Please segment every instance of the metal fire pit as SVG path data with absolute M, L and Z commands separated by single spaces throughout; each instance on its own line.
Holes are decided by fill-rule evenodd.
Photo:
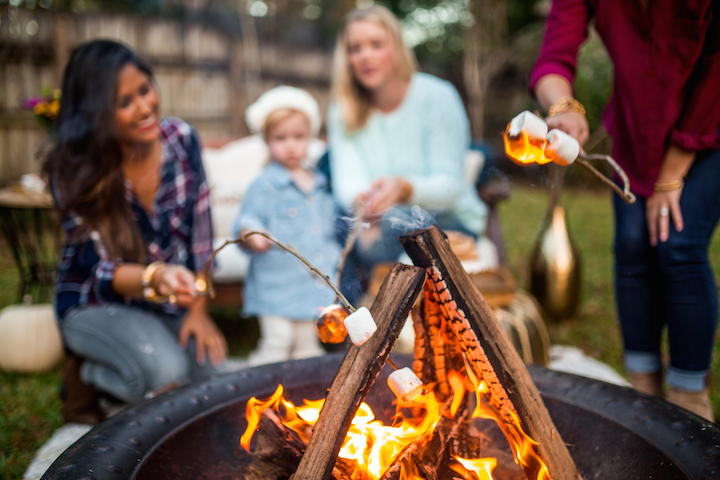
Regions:
M 249 456 L 238 444 L 245 427 L 245 402 L 252 396 L 264 398 L 272 394 L 279 382 L 283 384 L 290 399 L 300 405 L 302 398 L 317 399 L 324 396 L 342 359 L 341 354 L 254 368 L 217 377 L 208 381 L 188 386 L 130 407 L 90 431 L 57 459 L 42 479 L 174 479 L 241 479 Z M 720 479 L 720 428 L 669 404 L 622 387 L 537 367 L 530 367 L 530 372 L 584 479 Z M 393 396 L 384 382 L 391 369 L 387 366 L 366 399 L 379 418 L 388 421 L 394 412 Z M 399 356 L 393 359 L 399 364 L 410 365 L 411 357 Z

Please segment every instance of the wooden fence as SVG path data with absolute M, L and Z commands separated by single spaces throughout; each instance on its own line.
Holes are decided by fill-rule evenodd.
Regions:
M 153 68 L 161 95 L 163 115 L 180 117 L 194 124 L 205 141 L 244 136 L 247 132 L 244 117 L 245 108 L 263 91 L 273 86 L 286 83 L 306 88 L 318 100 L 322 112 L 326 111 L 329 100 L 331 54 L 324 51 L 300 51 L 294 47 L 266 44 L 260 44 L 255 69 L 259 71 L 259 78 L 251 89 L 247 88 L 244 55 L 248 54 L 239 37 L 203 24 L 177 20 L 118 14 L 75 14 L 17 9 L 14 20 L 9 20 L 8 7 L 0 8 L 0 183 L 4 184 L 24 174 L 39 171 L 39 164 L 35 154 L 48 136 L 29 112 L 22 110 L 23 100 L 40 93 L 42 87 L 59 88 L 63 68 L 73 48 L 89 39 L 106 38 L 122 41 L 137 51 Z

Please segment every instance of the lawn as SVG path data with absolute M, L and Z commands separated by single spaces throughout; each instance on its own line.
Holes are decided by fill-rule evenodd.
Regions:
M 583 267 L 582 304 L 576 319 L 557 324 L 548 325 L 553 343 L 575 345 L 590 355 L 622 371 L 622 348 L 614 312 L 611 259 L 612 219 L 609 193 L 570 189 L 564 195 L 563 202 L 566 206 L 571 234 L 581 254 Z M 0 372 L 0 480 L 21 478 L 34 453 L 61 424 L 59 399 L 60 367 L 50 372 L 32 375 L 22 375 Z M 510 268 L 522 286 L 527 287 L 528 260 L 539 231 L 547 206 L 548 197 L 545 187 L 528 185 L 514 187 L 512 197 L 500 206 L 500 213 Z M 256 322 L 238 319 L 233 310 L 212 312 L 230 340 L 231 355 L 242 355 L 248 352 L 258 335 Z M 6 248 L 0 259 L 0 308 L 14 301 L 15 270 Z M 720 349 L 716 344 L 716 354 L 713 359 L 714 380 L 712 390 L 716 414 L 720 416 Z M 716 273 L 720 271 L 720 240 L 715 237 L 711 249 L 711 255 Z

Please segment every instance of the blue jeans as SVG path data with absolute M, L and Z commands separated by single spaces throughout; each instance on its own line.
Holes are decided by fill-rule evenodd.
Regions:
M 173 382 L 186 383 L 203 379 L 216 371 L 207 358 L 202 366 L 197 363 L 194 338 L 190 338 L 187 350 L 179 346 L 178 339 L 182 318 L 165 314 L 157 314 L 137 308 L 115 303 L 105 305 L 81 307 L 68 312 L 61 327 L 64 344 L 74 353 L 85 358 L 81 371 L 81 377 L 87 383 L 128 403 L 141 400 L 145 394 Z
M 616 221 L 615 246 L 615 289 L 618 312 L 624 341 L 626 370 L 637 373 L 652 373 L 662 369 L 660 351 L 662 330 L 667 325 L 670 354 L 670 365 L 667 372 L 667 381 L 674 388 L 690 391 L 698 391 L 704 388 L 714 343 L 718 312 L 717 290 L 708 256 L 708 247 L 720 215 L 720 150 L 699 154 L 687 176 L 680 203 L 684 224 L 683 232 L 677 232 L 671 224 L 669 238 L 655 247 L 650 245 L 645 212 L 646 199 L 638 197 L 636 204 L 626 205 L 617 195 L 613 195 Z

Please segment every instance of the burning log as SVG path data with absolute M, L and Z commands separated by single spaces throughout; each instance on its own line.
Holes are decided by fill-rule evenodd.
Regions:
M 252 451 L 252 460 L 246 469 L 245 478 L 249 480 L 277 480 L 289 478 L 296 469 L 305 450 L 306 446 L 297 434 L 283 425 L 275 413 L 271 410 L 265 410 L 262 415 L 258 427 L 258 431 L 254 439 Z
M 377 332 L 363 345 L 350 347 L 333 381 L 304 455 L 294 476 L 294 480 L 319 479 L 327 479 L 331 474 L 341 447 L 352 420 L 357 410 L 384 364 L 398 337 L 404 322 L 422 289 L 425 276 L 423 268 L 404 266 L 397 263 L 383 285 L 370 311 L 378 326 Z
M 522 361 L 513 348 L 491 310 L 458 260 L 452 253 L 444 237 L 436 226 L 400 237 L 401 242 L 415 264 L 427 268 L 433 279 L 455 335 L 477 379 L 485 383 L 490 406 L 499 418 L 498 424 L 511 442 L 524 430 L 537 444 L 533 446 L 547 468 L 549 477 L 555 480 L 577 480 L 581 478 L 569 453 L 550 417 Z M 538 478 L 538 465 L 523 465 L 527 478 Z M 519 418 L 520 425 L 515 425 Z

